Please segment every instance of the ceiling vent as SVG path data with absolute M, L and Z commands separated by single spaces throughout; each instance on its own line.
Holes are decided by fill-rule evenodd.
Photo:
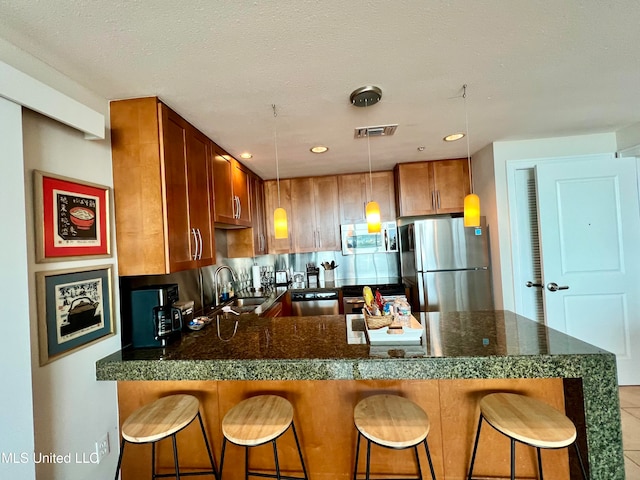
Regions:
M 355 129 L 354 138 L 367 138 L 367 131 L 370 137 L 385 136 L 390 136 L 394 134 L 398 126 L 397 123 L 393 125 L 372 126 L 366 127 L 360 127 Z

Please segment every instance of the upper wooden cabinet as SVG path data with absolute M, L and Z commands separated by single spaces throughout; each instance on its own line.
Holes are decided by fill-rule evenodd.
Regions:
M 293 239 L 292 238 L 292 219 L 291 196 L 291 179 L 280 180 L 279 188 L 276 180 L 269 180 L 264 182 L 265 204 L 265 221 L 266 225 L 268 253 L 273 254 L 288 253 L 292 252 Z M 280 206 L 287 212 L 289 238 L 281 239 L 275 239 L 274 216 L 274 210 Z
M 470 193 L 470 183 L 467 159 L 454 159 L 450 160 L 444 160 L 397 164 L 394 170 L 395 178 L 395 188 L 398 217 L 451 213 L 462 213 L 464 209 L 464 197 Z
M 251 226 L 251 214 L 250 209 L 248 175 L 239 162 L 238 162 L 219 146 L 213 144 L 214 152 L 213 162 L 214 166 L 213 174 L 215 195 L 215 223 L 239 226 Z
M 340 217 L 340 224 L 349 224 L 366 222 L 365 208 L 367 203 L 372 200 L 378 202 L 381 212 L 381 221 L 393 221 L 396 217 L 396 207 L 394 187 L 394 176 L 392 171 L 385 171 L 381 172 L 373 172 L 370 179 L 369 173 L 361 173 L 342 175 L 338 176 L 338 182 Z M 371 194 L 371 185 L 373 189 Z
M 324 177 L 291 178 L 291 218 L 293 234 L 293 242 L 294 252 L 299 253 L 319 251 L 340 251 L 339 210 L 338 184 L 337 176 L 322 176 Z
M 116 229 L 119 275 L 139 275 L 165 274 L 215 263 L 215 242 L 211 212 L 209 173 L 210 144 L 207 137 L 154 97 L 112 102 L 110 106 Z
M 263 181 L 251 171 L 248 175 L 250 204 L 252 223 L 252 228 L 236 228 L 227 230 L 227 253 L 230 258 L 245 257 L 251 257 L 259 255 L 263 255 L 267 253 L 267 234 L 265 220 L 265 198 Z

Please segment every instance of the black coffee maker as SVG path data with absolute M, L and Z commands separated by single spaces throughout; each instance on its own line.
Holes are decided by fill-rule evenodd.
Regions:
M 182 317 L 181 310 L 174 305 L 179 299 L 178 284 L 164 284 L 139 287 L 131 291 L 131 322 L 132 344 L 133 348 L 148 347 L 162 347 L 180 337 L 182 328 Z

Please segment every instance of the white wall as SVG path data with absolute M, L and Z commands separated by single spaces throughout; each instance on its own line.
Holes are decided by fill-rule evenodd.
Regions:
M 499 258 L 493 257 L 494 266 L 499 265 L 500 270 L 503 308 L 509 310 L 515 310 L 515 298 L 513 282 L 513 266 L 508 202 L 507 177 L 507 164 L 514 161 L 548 158 L 611 153 L 617 151 L 616 134 L 613 132 L 601 134 L 550 138 L 520 141 L 498 142 L 493 143 L 493 166 L 495 174 L 495 214 L 498 221 L 498 231 L 492 230 L 492 241 L 498 240 L 499 252 L 495 252 Z
M 119 305 L 114 237 L 113 259 L 35 264 L 32 169 L 37 169 L 108 186 L 112 186 L 110 144 L 107 131 L 107 140 L 89 141 L 78 131 L 30 111 L 24 111 L 22 123 L 13 116 L 10 130 L 0 124 L 0 146 L 2 150 L 2 174 L 0 180 L 3 204 L 2 215 L 3 235 L 0 239 L 2 267 L 0 274 L 0 292 L 11 314 L 4 318 L 3 347 L 0 353 L 3 387 L 0 396 L 0 451 L 71 455 L 71 463 L 54 463 L 14 465 L 0 462 L 0 478 L 55 480 L 113 479 L 117 457 L 118 434 L 117 400 L 115 383 L 95 381 L 95 361 L 121 348 L 119 334 L 44 366 L 39 367 L 35 278 L 36 271 L 113 264 L 115 273 L 113 319 L 119 331 Z M 12 66 L 101 113 L 108 119 L 108 102 L 30 56 L 0 39 L 0 60 Z M 107 432 L 111 435 L 112 452 L 100 465 L 76 463 L 74 455 L 94 452 L 95 441 Z M 4 134 L 11 130 L 14 144 L 19 129 L 25 130 L 17 143 L 24 148 L 24 163 L 20 154 L 6 155 Z M 11 221 L 4 220 L 9 214 Z

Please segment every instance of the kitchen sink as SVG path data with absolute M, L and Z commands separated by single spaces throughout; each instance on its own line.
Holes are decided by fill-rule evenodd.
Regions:
M 230 306 L 235 307 L 246 307 L 251 306 L 256 307 L 261 304 L 265 301 L 265 297 L 238 297 L 233 300 L 230 304 Z

